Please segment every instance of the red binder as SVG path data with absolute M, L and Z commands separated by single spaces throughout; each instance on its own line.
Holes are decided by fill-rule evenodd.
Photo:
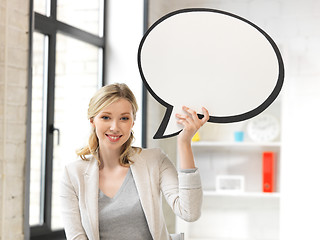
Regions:
M 263 183 L 263 192 L 274 192 L 275 188 L 275 156 L 274 152 L 263 152 L 263 163 L 262 167 Z

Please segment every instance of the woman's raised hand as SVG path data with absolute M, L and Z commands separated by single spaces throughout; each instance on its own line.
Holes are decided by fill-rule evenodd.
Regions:
M 178 137 L 178 141 L 184 142 L 187 143 L 191 143 L 192 138 L 199 129 L 201 127 L 209 120 L 209 114 L 207 109 L 203 107 L 202 110 L 204 117 L 200 120 L 196 112 L 196 111 L 185 106 L 181 108 L 187 113 L 185 114 L 176 114 L 177 120 L 178 118 L 177 123 L 183 125 L 184 127 L 182 131 L 180 133 Z

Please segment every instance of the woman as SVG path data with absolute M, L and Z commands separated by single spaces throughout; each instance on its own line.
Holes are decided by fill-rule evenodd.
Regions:
M 87 146 L 77 152 L 81 159 L 66 165 L 61 183 L 62 215 L 67 239 L 88 239 L 92 240 L 119 239 L 167 240 L 171 239 L 166 228 L 162 210 L 161 193 L 176 214 L 187 221 L 194 221 L 199 219 L 202 199 L 202 192 L 199 173 L 195 165 L 191 148 L 191 139 L 198 130 L 209 118 L 208 111 L 203 108 L 204 117 L 200 120 L 195 112 L 187 107 L 182 107 L 186 114 L 176 115 L 178 123 L 183 125 L 183 129 L 180 133 L 177 140 L 180 165 L 181 170 L 177 173 L 176 169 L 167 156 L 158 149 L 142 149 L 132 147 L 133 134 L 132 129 L 138 108 L 134 95 L 125 84 L 113 84 L 101 88 L 92 98 L 89 104 L 88 115 L 92 129 Z

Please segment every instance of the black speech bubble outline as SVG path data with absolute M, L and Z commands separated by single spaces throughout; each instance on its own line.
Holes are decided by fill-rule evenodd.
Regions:
M 177 14 L 185 13 L 190 12 L 212 12 L 216 13 L 223 14 L 236 18 L 252 26 L 258 30 L 269 42 L 274 50 L 278 59 L 279 71 L 277 83 L 274 89 L 267 99 L 260 105 L 256 108 L 245 113 L 232 116 L 220 117 L 210 116 L 208 122 L 219 123 L 227 123 L 238 122 L 246 120 L 258 115 L 271 105 L 273 101 L 277 98 L 282 88 L 284 80 L 284 64 L 279 50 L 277 46 L 270 36 L 264 31 L 256 25 L 246 19 L 231 13 L 219 10 L 206 8 L 189 8 L 187 9 L 181 9 L 170 13 L 162 17 L 153 24 L 146 32 L 142 38 L 139 45 L 138 54 L 138 65 L 140 74 L 144 84 L 147 89 L 152 96 L 162 105 L 166 107 L 166 112 L 160 125 L 158 129 L 153 138 L 155 139 L 159 139 L 172 137 L 178 135 L 182 130 L 172 134 L 164 135 L 165 129 L 166 129 L 171 115 L 173 110 L 173 106 L 162 99 L 152 90 L 145 77 L 143 73 L 141 62 L 141 53 L 143 45 L 150 32 L 158 25 L 165 20 Z M 199 119 L 203 117 L 202 114 L 198 114 Z

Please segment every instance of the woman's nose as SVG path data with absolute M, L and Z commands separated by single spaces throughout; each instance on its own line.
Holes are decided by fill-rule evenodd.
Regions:
M 115 119 L 114 121 L 112 121 L 110 126 L 110 130 L 115 131 L 118 129 L 118 123 Z

